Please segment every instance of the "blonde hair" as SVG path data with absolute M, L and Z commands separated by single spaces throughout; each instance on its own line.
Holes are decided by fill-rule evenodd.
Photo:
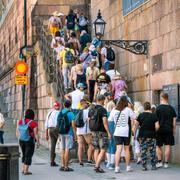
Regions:
M 115 107 L 116 106 L 114 102 L 113 101 L 109 101 L 111 102 L 108 102 L 106 107 L 107 111 L 107 112 L 111 112 Z
M 82 64 L 77 64 L 76 69 L 78 71 L 83 71 L 83 67 Z
M 138 101 L 134 102 L 134 111 L 136 114 L 137 115 L 138 115 L 144 111 L 144 109 L 142 103 Z

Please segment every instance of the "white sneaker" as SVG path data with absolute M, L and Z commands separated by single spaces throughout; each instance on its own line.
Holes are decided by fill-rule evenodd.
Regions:
M 108 162 L 106 165 L 106 168 L 109 168 L 110 164 Z
M 120 173 L 120 167 L 118 166 L 116 167 L 115 168 L 115 173 Z
M 156 165 L 157 168 L 159 168 L 163 167 L 163 163 L 162 162 L 158 162 Z
M 164 163 L 164 168 L 168 168 L 169 167 L 168 163 Z
M 132 172 L 134 170 L 130 167 L 132 166 L 127 166 L 126 169 L 127 172 Z

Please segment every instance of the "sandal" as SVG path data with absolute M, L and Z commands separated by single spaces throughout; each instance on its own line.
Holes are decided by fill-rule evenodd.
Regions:
M 30 172 L 24 172 L 24 175 L 32 175 L 32 173 Z
M 102 168 L 98 167 L 94 167 L 96 168 L 94 170 L 98 173 L 105 173 L 105 172 Z
M 69 171 L 67 172 L 71 171 L 75 171 L 71 168 L 67 167 L 68 168 L 64 168 L 64 171 Z
M 64 166 L 60 167 L 59 171 L 64 171 L 66 169 L 63 167 Z

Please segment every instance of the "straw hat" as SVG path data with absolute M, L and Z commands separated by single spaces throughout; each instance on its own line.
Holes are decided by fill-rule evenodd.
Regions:
M 120 74 L 116 74 L 113 79 L 116 80 L 121 79 L 122 78 Z
M 59 16 L 64 16 L 64 14 L 60 12 L 56 15 Z
M 85 102 L 90 103 L 90 100 L 89 95 L 85 94 L 82 99 L 81 101 L 87 101 Z
M 58 11 L 55 11 L 51 14 L 53 14 L 53 16 L 58 16 Z

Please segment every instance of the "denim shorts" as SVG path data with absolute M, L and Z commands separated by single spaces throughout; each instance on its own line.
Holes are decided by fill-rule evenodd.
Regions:
M 105 149 L 105 151 L 108 147 L 108 138 L 107 133 L 103 132 L 92 132 L 92 144 L 94 147 L 94 149 Z
M 69 135 L 60 135 L 60 149 L 63 150 L 67 150 L 72 149 L 73 145 L 73 136 Z

